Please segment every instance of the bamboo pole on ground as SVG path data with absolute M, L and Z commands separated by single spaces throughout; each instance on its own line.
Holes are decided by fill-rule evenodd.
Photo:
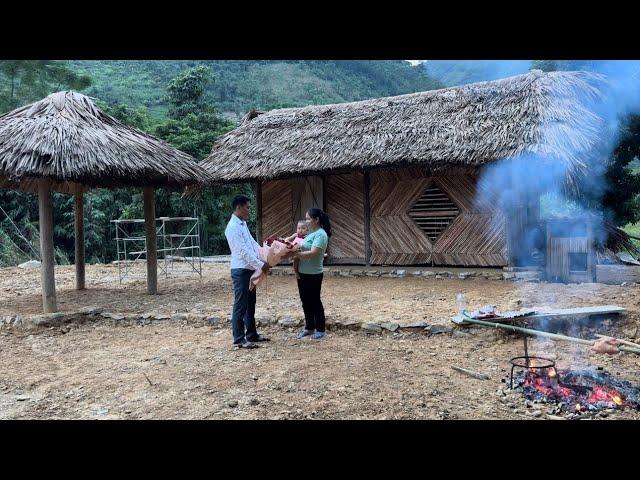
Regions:
M 524 328 L 505 324 L 488 322 L 472 318 L 463 310 L 462 315 L 466 322 L 474 323 L 480 325 L 496 328 L 529 335 L 550 338 L 557 340 L 583 344 L 593 346 L 597 341 L 577 338 L 564 335 L 531 329 Z M 621 351 L 638 354 L 640 355 L 640 349 L 628 347 L 620 344 L 617 348 Z
M 155 194 L 154 187 L 145 187 L 143 191 L 145 227 L 146 240 L 147 288 L 148 294 L 153 295 L 157 294 L 157 257 L 156 234 L 155 205 Z
M 39 214 L 39 227 L 41 266 L 41 276 L 43 307 L 44 313 L 53 313 L 57 311 L 57 307 L 55 287 L 54 257 L 53 234 L 53 213 L 51 189 L 51 181 L 48 179 L 39 179 L 38 184 Z
M 76 290 L 85 290 L 85 250 L 84 227 L 84 222 L 83 193 L 80 187 L 75 194 L 75 206 L 74 210 L 75 224 L 75 261 L 76 283 Z

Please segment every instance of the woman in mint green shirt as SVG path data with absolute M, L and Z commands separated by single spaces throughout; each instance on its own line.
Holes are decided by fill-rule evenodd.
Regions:
M 319 339 L 325 336 L 325 317 L 320 295 L 323 276 L 323 266 L 324 254 L 328 244 L 328 240 L 331 235 L 331 227 L 328 215 L 319 208 L 310 208 L 306 214 L 306 220 L 308 233 L 305 237 L 300 250 L 295 256 L 299 261 L 299 271 L 298 288 L 305 317 L 305 329 L 298 333 L 297 337 L 302 338 L 309 336 Z

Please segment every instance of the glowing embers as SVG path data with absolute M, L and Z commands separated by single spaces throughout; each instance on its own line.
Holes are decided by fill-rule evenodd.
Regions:
M 423 232 L 424 232 L 432 243 L 436 241 L 442 233 L 460 213 L 460 211 L 456 204 L 436 185 L 432 184 L 409 210 L 409 215 Z
M 581 370 L 557 370 L 553 368 L 532 368 L 520 371 L 513 378 L 514 388 L 520 388 L 527 399 L 541 401 L 545 403 L 558 403 L 563 410 L 573 412 L 585 412 L 626 407 L 640 409 L 640 389 L 625 381 L 620 380 L 603 371 L 589 369 Z
M 549 378 L 557 378 L 557 371 L 555 365 L 555 361 L 546 358 L 534 356 L 528 356 L 527 350 L 525 345 L 525 356 L 515 357 L 510 360 L 512 366 L 510 376 L 510 389 L 513 389 L 514 370 L 517 368 L 522 369 L 527 369 L 533 373 L 546 371 Z

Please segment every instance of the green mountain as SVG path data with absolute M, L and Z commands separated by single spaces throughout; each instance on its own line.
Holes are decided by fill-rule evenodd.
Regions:
M 484 81 L 495 80 L 525 73 L 531 68 L 531 60 L 427 60 L 420 65 L 428 76 L 438 81 L 447 86 L 452 86 Z
M 131 106 L 146 106 L 154 118 L 161 118 L 166 112 L 165 85 L 182 70 L 199 65 L 205 65 L 211 68 L 215 77 L 209 88 L 208 96 L 220 110 L 230 116 L 240 117 L 253 108 L 266 109 L 352 101 L 428 90 L 444 86 L 428 76 L 420 66 L 414 67 L 404 61 L 278 61 L 230 60 L 200 61 L 190 60 L 126 61 L 70 61 L 71 67 L 76 73 L 90 76 L 94 83 L 83 92 L 111 104 L 127 104 Z

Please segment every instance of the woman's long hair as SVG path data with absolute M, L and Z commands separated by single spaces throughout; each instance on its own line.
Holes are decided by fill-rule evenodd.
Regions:
M 330 222 L 329 217 L 324 211 L 319 208 L 310 208 L 307 212 L 311 218 L 319 219 L 320 225 L 325 231 L 330 238 L 332 234 L 331 231 L 331 226 Z

